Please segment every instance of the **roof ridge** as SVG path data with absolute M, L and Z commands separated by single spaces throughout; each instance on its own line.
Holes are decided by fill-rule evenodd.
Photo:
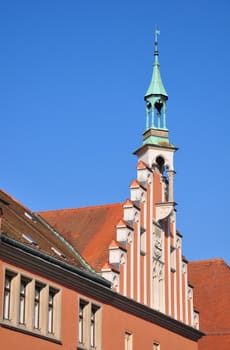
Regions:
M 110 204 L 95 205 L 89 206 L 78 207 L 70 208 L 66 208 L 50 210 L 45 210 L 36 212 L 37 214 L 44 213 L 49 213 L 65 211 L 75 211 L 82 210 L 95 209 L 108 207 L 123 206 L 123 203 L 112 203 Z
M 223 262 L 227 264 L 223 258 L 221 257 L 217 258 L 210 258 L 206 259 L 194 260 L 188 262 L 191 263 L 195 263 L 195 264 L 211 262 L 212 263 Z

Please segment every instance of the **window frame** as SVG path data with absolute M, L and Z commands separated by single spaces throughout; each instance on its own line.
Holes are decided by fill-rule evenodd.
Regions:
M 35 276 L 23 272 L 7 266 L 3 270 L 3 287 L 2 310 L 2 314 L 0 318 L 0 322 L 9 326 L 15 327 L 20 331 L 27 332 L 40 335 L 50 339 L 60 340 L 61 334 L 61 295 L 62 291 L 60 287 L 57 287 L 47 281 L 41 280 Z M 49 322 L 49 296 L 52 292 L 52 326 Z M 51 325 L 52 329 L 48 327 Z
M 21 325 L 25 326 L 27 322 L 27 317 L 28 299 L 28 285 L 32 281 L 23 276 L 25 275 L 20 275 L 19 294 L 19 305 L 18 303 L 19 308 L 18 321 L 19 325 Z
M 160 350 L 160 343 L 155 341 L 153 343 L 153 350 Z
M 124 349 L 127 350 L 132 350 L 133 348 L 133 334 L 129 331 L 125 331 L 124 340 L 125 344 L 124 345 Z
M 11 317 L 12 301 L 12 289 L 13 279 L 14 279 L 16 275 L 11 271 L 7 269 L 6 269 L 3 276 L 4 278 L 4 283 L 3 300 L 2 313 L 2 317 L 4 321 L 10 321 Z M 6 279 L 10 280 L 9 281 L 9 287 L 6 287 Z M 8 299 L 7 304 L 7 313 L 6 311 L 6 298 Z M 7 296 L 6 294 L 7 291 Z M 7 314 L 7 317 L 6 315 Z
M 102 310 L 102 306 L 94 301 L 93 300 L 89 300 L 83 296 L 79 296 L 78 301 L 78 332 L 77 336 L 78 342 L 78 349 L 100 349 L 102 342 L 101 336 L 102 322 L 101 316 Z

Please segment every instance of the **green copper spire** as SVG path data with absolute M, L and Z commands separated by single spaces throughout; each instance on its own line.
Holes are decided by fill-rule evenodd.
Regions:
M 145 95 L 145 99 L 146 98 L 151 95 L 161 95 L 167 97 L 168 97 L 167 93 L 164 87 L 161 79 L 160 70 L 160 66 L 158 56 L 159 58 L 158 45 L 158 37 L 157 37 L 160 33 L 160 31 L 159 30 L 155 30 L 155 43 L 154 57 L 155 57 L 153 66 L 153 70 L 152 79 L 148 89 Z
M 155 38 L 154 61 L 152 78 L 148 89 L 144 97 L 146 105 L 146 128 L 143 134 L 143 141 L 141 147 L 134 152 L 138 157 L 139 159 L 145 162 L 151 167 L 156 165 L 160 171 L 163 169 L 162 164 L 165 166 L 169 166 L 169 169 L 173 169 L 173 152 L 175 152 L 177 148 L 169 141 L 169 132 L 166 126 L 166 105 L 168 98 L 167 93 L 163 85 L 160 74 L 160 70 L 158 46 L 158 35 L 160 34 L 159 30 L 155 30 Z
M 146 131 L 144 134 L 144 144 L 156 144 L 169 143 L 168 134 L 168 130 L 166 126 L 166 103 L 168 99 L 168 96 L 161 79 L 160 70 L 159 58 L 158 45 L 158 36 L 160 33 L 160 31 L 155 29 L 154 57 L 153 72 L 151 81 L 147 91 L 144 97 L 146 104 Z
M 155 44 L 154 57 L 155 57 L 154 61 L 152 79 L 149 87 L 144 97 L 146 104 L 146 129 L 160 129 L 167 130 L 166 125 L 166 103 L 168 96 L 162 82 L 160 74 L 160 66 L 158 58 L 159 57 L 158 46 L 158 36 L 161 32 L 159 30 L 155 30 Z

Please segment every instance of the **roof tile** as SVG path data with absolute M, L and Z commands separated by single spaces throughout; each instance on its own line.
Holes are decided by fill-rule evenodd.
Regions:
M 212 259 L 200 261 L 189 262 L 188 269 L 189 282 L 194 286 L 194 302 L 195 306 L 200 312 L 200 329 L 207 334 L 200 342 L 199 346 L 199 350 L 215 350 L 220 348 L 222 350 L 230 350 L 230 271 L 230 267 L 220 258 L 215 259 Z
M 116 225 L 123 216 L 123 206 L 122 202 L 117 204 L 112 204 L 88 207 L 41 212 L 40 215 L 52 225 L 57 230 L 63 235 L 65 239 L 71 243 L 84 258 L 96 271 L 100 271 L 101 269 L 108 260 L 108 255 L 109 253 L 108 248 L 112 240 L 116 240 Z

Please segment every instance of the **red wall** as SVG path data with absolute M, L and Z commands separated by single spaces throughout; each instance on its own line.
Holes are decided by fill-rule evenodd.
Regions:
M 127 331 L 133 334 L 133 350 L 138 350 L 143 349 L 148 350 L 152 350 L 153 344 L 154 341 L 159 342 L 161 350 L 197 350 L 197 343 L 162 328 L 144 320 L 139 319 L 133 315 L 127 314 L 120 310 L 114 308 L 106 304 L 103 308 L 103 344 L 102 348 L 105 350 L 110 349 L 124 349 L 124 333 Z
M 197 343 L 166 330 L 149 322 L 127 313 L 107 304 L 103 304 L 99 301 L 94 301 L 102 306 L 102 350 L 120 350 L 124 349 L 124 334 L 127 331 L 133 334 L 133 350 L 138 350 L 143 349 L 148 350 L 152 350 L 153 342 L 156 341 L 160 343 L 160 350 L 197 350 Z M 77 343 L 77 329 L 78 319 L 77 315 L 78 299 L 78 293 L 63 286 L 59 286 L 62 290 L 62 311 L 61 340 L 62 344 L 57 344 L 47 340 L 2 327 L 0 327 L 0 349 L 7 350 L 23 349 L 24 350 L 55 350 L 61 348 L 67 350 L 75 350 Z M 18 271 L 19 269 L 0 263 L 0 288 L 1 312 L 2 307 L 3 273 L 3 265 Z M 55 285 L 58 285 L 52 281 L 42 278 L 43 281 L 48 281 Z M 28 271 L 20 270 L 23 271 L 28 274 Z

